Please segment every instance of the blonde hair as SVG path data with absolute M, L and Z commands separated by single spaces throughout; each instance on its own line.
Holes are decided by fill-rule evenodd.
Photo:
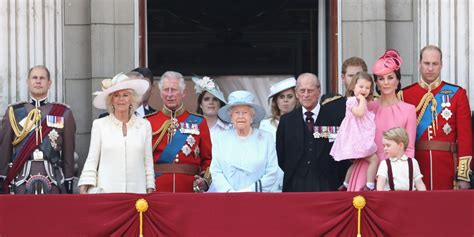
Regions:
M 363 71 L 356 73 L 352 79 L 348 88 L 345 95 L 346 97 L 355 96 L 354 93 L 355 86 L 358 80 L 363 79 L 361 80 L 365 80 L 371 83 L 370 90 L 370 92 L 367 98 L 367 100 L 373 100 L 374 90 L 374 82 L 372 81 L 372 77 L 366 72 Z
M 281 111 L 278 106 L 277 101 L 279 95 L 288 89 L 285 90 L 280 92 L 276 94 L 271 97 L 271 113 L 270 120 L 271 124 L 275 125 L 276 126 L 278 125 L 277 122 L 280 118 L 282 114 L 281 115 Z M 295 98 L 296 102 L 294 109 L 300 106 L 298 99 Z M 296 94 L 295 87 L 290 88 L 296 98 Z
M 126 90 L 131 93 L 131 106 L 129 110 L 129 115 L 131 116 L 136 110 L 140 104 L 141 103 L 141 99 L 137 92 L 135 90 L 131 89 L 123 89 Z M 106 106 L 109 113 L 110 114 L 114 114 L 114 110 L 115 110 L 113 106 L 112 101 L 113 96 L 117 91 L 114 92 L 109 94 L 106 99 Z
M 404 147 L 404 150 L 406 150 L 408 146 L 409 138 L 408 139 L 408 134 L 404 128 L 396 127 L 394 128 L 392 128 L 383 133 L 383 137 L 384 139 L 396 142 L 397 144 L 402 143 L 403 143 Z

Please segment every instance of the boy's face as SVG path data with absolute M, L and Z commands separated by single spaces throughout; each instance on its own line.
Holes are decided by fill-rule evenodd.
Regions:
M 384 154 L 385 154 L 387 158 L 400 158 L 404 153 L 404 144 L 402 143 L 397 144 L 396 142 L 391 140 L 383 139 L 384 150 Z

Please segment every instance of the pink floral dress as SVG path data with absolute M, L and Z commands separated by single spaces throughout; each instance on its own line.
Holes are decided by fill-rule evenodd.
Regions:
M 375 118 L 375 114 L 367 109 L 364 115 L 360 117 L 356 117 L 352 112 L 352 109 L 358 105 L 358 100 L 354 97 L 349 97 L 346 102 L 346 110 L 345 117 L 340 126 L 336 139 L 330 152 L 330 155 L 337 161 L 352 159 L 357 159 L 364 158 L 373 154 L 377 151 L 377 147 L 375 143 L 375 130 L 376 130 L 374 118 Z

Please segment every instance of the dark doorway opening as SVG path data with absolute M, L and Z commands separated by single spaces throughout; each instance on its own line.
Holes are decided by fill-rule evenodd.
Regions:
M 318 73 L 318 0 L 312 0 L 218 0 L 196 1 L 174 0 L 148 0 L 147 5 L 147 17 L 148 65 L 153 71 L 155 75 L 159 75 L 168 70 L 175 70 L 187 75 L 296 75 L 302 72 L 309 72 Z

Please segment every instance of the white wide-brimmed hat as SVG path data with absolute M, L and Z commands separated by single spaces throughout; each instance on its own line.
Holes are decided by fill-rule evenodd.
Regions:
M 217 84 L 214 83 L 213 79 L 210 78 L 206 76 L 202 78 L 203 79 L 196 77 L 192 77 L 192 80 L 195 84 L 195 89 L 197 94 L 201 94 L 203 91 L 207 91 L 220 100 L 225 103 L 227 103 L 225 99 L 224 94 L 220 90 Z
M 231 123 L 231 118 L 229 114 L 229 111 L 232 107 L 240 105 L 246 105 L 250 106 L 254 109 L 256 114 L 253 121 L 253 125 L 261 121 L 265 116 L 265 111 L 262 106 L 259 105 L 254 103 L 254 99 L 255 97 L 251 92 L 242 90 L 238 90 L 231 93 L 228 98 L 228 104 L 218 110 L 218 116 L 223 120 L 229 123 Z
M 138 95 L 141 100 L 143 94 L 145 94 L 148 89 L 150 85 L 148 81 L 139 79 L 131 79 L 123 73 L 120 73 L 116 75 L 111 79 L 106 79 L 102 80 L 102 91 L 97 91 L 92 94 L 96 96 L 93 101 L 94 106 L 99 109 L 107 109 L 106 102 L 108 95 L 119 90 L 130 89 L 134 90 Z
M 294 87 L 296 86 L 296 79 L 293 77 L 283 80 L 278 82 L 274 84 L 270 87 L 270 93 L 268 97 L 268 101 L 269 100 L 275 95 L 281 92 Z

